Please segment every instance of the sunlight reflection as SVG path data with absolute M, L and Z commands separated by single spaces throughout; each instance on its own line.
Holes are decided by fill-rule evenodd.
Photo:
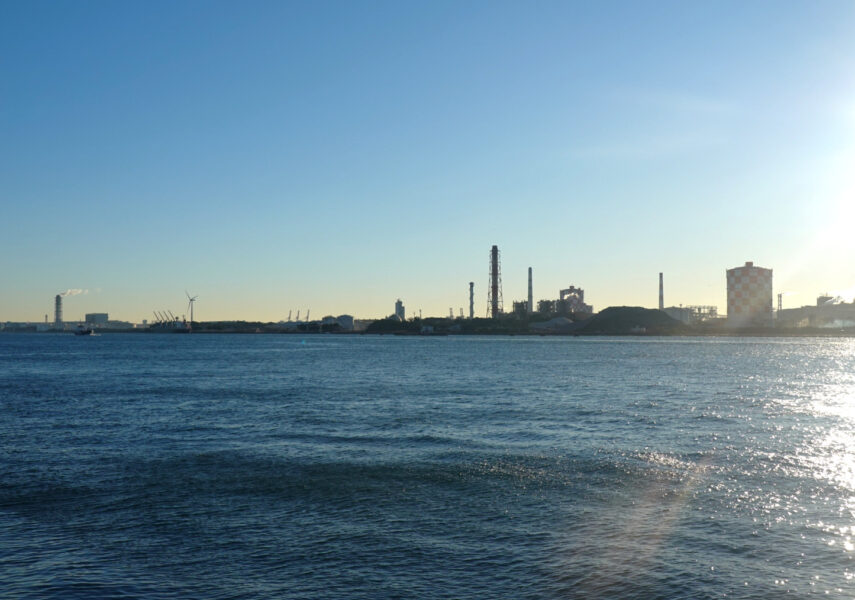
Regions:
M 827 433 L 824 437 L 814 439 L 810 448 L 804 450 L 801 457 L 802 466 L 812 472 L 814 478 L 840 486 L 850 491 L 855 491 L 855 433 L 848 429 L 837 429 Z

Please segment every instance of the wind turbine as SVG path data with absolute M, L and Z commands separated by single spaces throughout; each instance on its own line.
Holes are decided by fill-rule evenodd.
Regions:
M 190 315 L 189 331 L 192 331 L 193 315 L 193 310 L 194 304 L 198 296 L 191 297 L 185 289 L 185 293 L 188 298 L 188 307 Z

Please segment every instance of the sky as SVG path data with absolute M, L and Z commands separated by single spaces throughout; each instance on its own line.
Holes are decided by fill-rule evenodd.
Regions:
M 818 294 L 855 296 L 855 3 L 850 1 L 770 2 L 500 2 L 213 2 L 2 2 L 0 14 L 0 322 L 52 319 L 55 294 L 80 289 L 64 301 L 65 320 L 81 319 L 86 312 L 108 312 L 111 318 L 139 322 L 158 309 L 187 314 L 187 292 L 196 296 L 196 320 L 283 320 L 292 312 L 374 318 L 390 315 L 399 297 L 410 313 L 441 316 L 468 306 L 469 281 L 475 282 L 475 315 L 486 316 L 490 247 L 500 246 L 504 306 L 527 297 L 527 267 L 533 267 L 535 299 L 554 298 L 570 284 L 582 288 L 595 310 L 617 305 L 658 306 L 658 272 L 664 272 L 666 305 L 726 305 L 725 270 L 749 262 L 774 270 L 774 294 L 783 293 L 784 308 L 814 303 Z

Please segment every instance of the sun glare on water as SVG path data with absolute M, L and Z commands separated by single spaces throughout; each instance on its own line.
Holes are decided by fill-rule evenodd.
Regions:
M 826 421 L 827 425 L 819 429 L 809 451 L 805 452 L 804 459 L 807 466 L 816 472 L 817 477 L 843 486 L 855 493 L 855 340 L 840 340 L 835 346 L 835 356 L 828 356 L 829 369 L 817 374 L 819 380 L 819 388 L 812 393 L 813 398 L 810 404 L 811 413 L 831 419 Z

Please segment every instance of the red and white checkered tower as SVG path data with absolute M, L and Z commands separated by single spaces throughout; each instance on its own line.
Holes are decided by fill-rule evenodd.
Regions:
M 727 270 L 727 309 L 728 325 L 735 327 L 771 327 L 773 323 L 773 270 L 754 266 L 753 262 L 746 262 L 744 266 Z

